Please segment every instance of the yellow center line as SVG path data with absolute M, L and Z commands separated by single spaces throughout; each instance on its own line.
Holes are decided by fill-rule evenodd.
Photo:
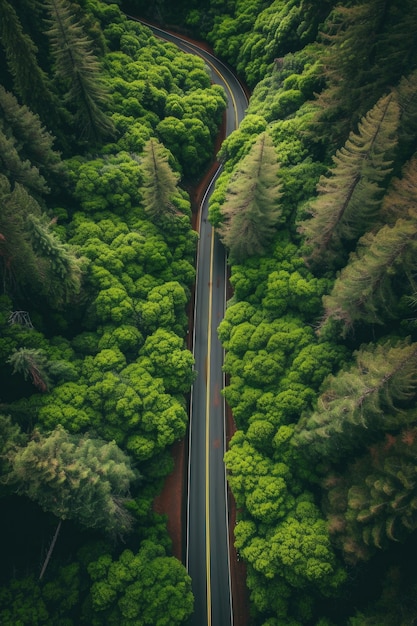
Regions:
M 210 397 L 211 341 L 212 307 L 213 291 L 212 293 L 213 277 L 214 239 L 214 228 L 212 228 L 211 233 L 210 267 L 209 280 L 208 323 L 207 354 L 207 366 L 206 397 L 206 447 L 205 451 L 206 455 L 205 464 L 205 489 L 206 543 L 206 587 L 207 609 L 207 620 L 208 626 L 211 626 L 211 565 L 210 542 L 210 499 L 209 486 L 210 482 L 209 469 L 210 439 Z

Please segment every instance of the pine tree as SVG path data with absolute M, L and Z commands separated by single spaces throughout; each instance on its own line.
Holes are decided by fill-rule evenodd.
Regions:
M 263 254 L 268 245 L 272 241 L 281 212 L 278 202 L 281 195 L 279 182 L 277 176 L 278 168 L 276 151 L 271 138 L 267 133 L 262 133 L 258 138 L 247 156 L 242 160 L 227 189 L 225 201 L 221 210 L 224 220 L 219 230 L 221 240 L 228 249 L 230 261 L 234 263 L 239 263 L 249 256 L 257 254 Z
M 31 110 L 38 112 L 46 120 L 54 116 L 55 107 L 54 100 L 48 81 L 48 77 L 39 65 L 36 57 L 37 51 L 36 46 L 29 36 L 25 34 L 18 16 L 11 3 L 7 0 L 0 0 L 0 39 L 4 48 L 10 72 L 13 76 L 14 90 Z
M 19 373 L 23 375 L 26 380 L 29 376 L 34 386 L 43 392 L 48 391 L 49 381 L 46 369 L 46 365 L 47 361 L 46 356 L 42 350 L 25 348 L 20 348 L 11 355 L 7 361 L 13 368 L 13 374 Z
M 367 233 L 359 242 L 357 251 L 351 255 L 349 261 L 336 280 L 330 295 L 322 297 L 325 310 L 323 325 L 330 319 L 342 320 L 344 326 L 343 335 L 358 321 L 368 323 L 383 323 L 387 318 L 394 317 L 397 301 L 397 296 L 394 290 L 395 283 L 405 274 L 411 277 L 417 268 L 417 220 L 398 219 L 394 226 L 385 226 L 376 233 Z
M 391 225 L 395 224 L 396 220 L 403 218 L 412 221 L 417 220 L 417 154 L 404 165 L 401 177 L 392 179 L 391 183 L 384 197 L 381 212 L 381 221 Z
M 377 103 L 360 122 L 357 133 L 351 133 L 346 145 L 333 156 L 334 166 L 329 175 L 320 178 L 317 188 L 318 196 L 310 205 L 311 218 L 302 222 L 299 229 L 305 236 L 308 258 L 314 263 L 329 265 L 340 262 L 339 256 L 344 243 L 356 240 L 376 222 L 384 190 L 384 183 L 391 170 L 393 152 L 397 142 L 396 134 L 399 117 L 399 107 L 392 93 L 380 99 Z
M 417 134 L 417 69 L 409 75 L 402 78 L 397 87 L 396 91 L 401 113 L 399 131 L 399 148 L 403 160 L 410 158 L 415 148 L 415 138 Z
M 6 177 L 0 175 L 0 200 L 2 208 L 0 215 L 0 267 L 2 271 L 3 289 L 5 293 L 40 297 L 45 297 L 50 304 L 60 307 L 71 300 L 80 292 L 83 260 L 78 256 L 74 247 L 60 241 L 51 228 L 53 222 L 42 212 L 39 204 L 26 190 L 23 186 L 16 182 L 13 191 Z
M 417 388 L 417 344 L 402 341 L 393 345 L 389 342 L 365 346 L 354 353 L 356 362 L 349 368 L 329 377 L 324 383 L 322 393 L 318 400 L 316 410 L 310 415 L 304 416 L 300 421 L 295 441 L 297 445 L 308 446 L 309 454 L 331 459 L 339 459 L 368 443 L 380 432 L 396 428 L 407 422 L 409 416 L 408 409 L 413 412 L 412 404 L 415 399 Z
M 47 436 L 35 430 L 30 441 L 26 446 L 18 448 L 10 454 L 12 470 L 8 477 L 8 482 L 14 485 L 17 493 L 26 495 L 40 505 L 44 510 L 52 513 L 62 520 L 72 519 L 90 528 L 98 528 L 115 535 L 122 535 L 130 530 L 132 519 L 124 505 L 128 496 L 130 483 L 137 478 L 137 474 L 131 467 L 130 460 L 114 442 L 108 442 L 83 436 L 71 435 L 59 426 Z
M 322 34 L 323 41 L 322 66 L 327 86 L 318 97 L 318 111 L 315 128 L 317 135 L 337 144 L 341 143 L 362 116 L 385 91 L 388 85 L 392 86 L 397 82 L 399 68 L 415 67 L 416 57 L 416 39 L 417 7 L 413 0 L 406 0 L 400 5 L 392 0 L 363 0 L 350 6 L 339 5 L 335 7 L 325 25 L 326 30 Z
M 372 446 L 368 453 L 349 466 L 341 477 L 330 477 L 323 483 L 328 486 L 327 509 L 331 531 L 336 543 L 343 551 L 347 560 L 354 563 L 360 560 L 368 560 L 375 550 L 388 547 L 390 542 L 402 540 L 417 528 L 417 428 L 405 428 L 397 435 L 388 434 L 383 441 Z
M 9 182 L 5 176 L 0 174 L 0 202 L 1 206 L 0 217 L 0 267 L 3 292 L 9 294 L 22 294 L 27 289 L 33 288 L 36 292 L 42 290 L 42 282 L 41 269 L 37 261 L 37 257 L 26 234 L 26 218 L 27 214 L 41 215 L 41 210 L 39 205 L 23 186 L 17 183 L 12 192 Z
M 34 167 L 41 168 L 45 175 L 49 172 L 59 170 L 60 156 L 53 148 L 54 138 L 45 128 L 42 124 L 38 115 L 34 114 L 26 105 L 20 105 L 14 95 L 8 92 L 0 84 L 0 125 L 9 140 L 13 137 L 14 146 L 20 158 L 24 163 L 27 159 Z M 23 180 L 19 181 L 24 184 Z
M 49 301 L 60 307 L 63 303 L 67 303 L 80 291 L 82 272 L 82 260 L 77 254 L 73 247 L 60 241 L 56 235 L 51 229 L 52 222 L 45 216 L 38 216 L 31 214 L 26 217 L 26 228 L 30 238 L 34 252 L 37 254 L 39 261 L 43 262 L 43 270 L 44 274 L 43 287 Z
M 143 176 L 143 185 L 142 189 L 144 209 L 151 219 L 156 222 L 160 221 L 166 218 L 170 219 L 178 213 L 174 203 L 173 199 L 177 192 L 178 175 L 173 171 L 168 161 L 168 154 L 165 148 L 156 140 L 152 138 L 144 146 L 142 162 Z
M 9 179 L 11 183 L 19 183 L 23 185 L 30 191 L 40 194 L 48 192 L 48 188 L 44 177 L 39 173 L 39 169 L 33 165 L 28 159 L 21 160 L 18 150 L 17 142 L 14 137 L 7 137 L 0 127 L 0 173 L 5 175 Z
M 101 77 L 101 71 L 99 61 L 92 51 L 92 46 L 90 41 L 86 36 L 81 26 L 74 20 L 69 3 L 65 0 L 46 0 L 46 6 L 50 16 L 47 33 L 51 42 L 51 47 L 55 60 L 55 68 L 56 76 L 67 88 L 66 99 L 73 112 L 81 137 L 90 138 L 95 140 L 114 135 L 114 124 L 105 112 L 105 108 L 108 96 L 105 84 Z

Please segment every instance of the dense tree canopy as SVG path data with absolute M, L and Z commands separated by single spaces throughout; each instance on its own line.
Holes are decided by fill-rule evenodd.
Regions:
M 231 297 L 217 332 L 225 349 L 226 397 L 237 427 L 225 459 L 238 510 L 234 544 L 246 565 L 253 626 L 394 626 L 415 622 L 415 578 L 409 556 L 415 548 L 416 345 L 417 341 L 415 261 L 417 89 L 416 4 L 413 0 L 361 0 L 357 2 L 274 0 L 182 0 L 178 2 L 125 0 L 122 8 L 208 41 L 253 89 L 245 120 L 224 142 L 218 156 L 224 166 L 210 201 L 209 216 L 229 248 Z M 186 347 L 187 309 L 192 292 L 197 235 L 192 229 L 192 207 L 188 193 L 214 157 L 214 146 L 226 104 L 224 89 L 213 85 L 203 61 L 153 37 L 149 29 L 125 17 L 116 2 L 50 0 L 44 2 L 0 0 L 0 62 L 3 69 L 0 90 L 0 370 L 1 380 L 0 458 L 5 548 L 0 601 L 1 624 L 182 624 L 193 611 L 190 581 L 182 565 L 172 557 L 163 521 L 152 511 L 152 501 L 171 465 L 169 447 L 187 431 L 186 396 L 194 379 L 193 356 Z M 39 557 L 61 518 L 72 539 L 58 540 L 45 577 L 38 581 Z M 123 530 L 126 543 L 108 542 L 106 535 Z M 32 550 L 14 548 L 29 533 Z

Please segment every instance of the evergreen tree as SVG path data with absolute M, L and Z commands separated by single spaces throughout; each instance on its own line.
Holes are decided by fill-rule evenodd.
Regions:
M 324 45 L 322 53 L 322 67 L 327 86 L 318 97 L 319 110 L 315 127 L 315 134 L 340 144 L 360 118 L 386 90 L 386 86 L 397 83 L 399 68 L 413 67 L 416 61 L 415 28 L 417 20 L 417 8 L 413 0 L 405 0 L 400 9 L 394 0 L 363 0 L 350 6 L 337 5 L 326 22 L 322 36 Z
M 49 301 L 54 303 L 58 307 L 70 301 L 80 291 L 82 274 L 82 260 L 77 254 L 74 247 L 60 241 L 56 234 L 51 229 L 52 222 L 44 215 L 40 216 L 31 214 L 26 217 L 26 226 L 33 249 L 42 265 L 44 274 L 43 290 Z
M 17 373 L 23 374 L 25 380 L 30 376 L 33 385 L 43 392 L 47 391 L 49 382 L 46 367 L 47 360 L 45 355 L 41 350 L 35 349 L 21 348 L 17 350 L 9 357 L 8 362 L 12 365 L 14 374 Z
M 266 133 L 262 133 L 257 139 L 250 152 L 241 162 L 228 187 L 224 204 L 221 209 L 224 221 L 219 229 L 221 239 L 229 251 L 229 258 L 232 263 L 239 263 L 249 256 L 256 254 L 263 254 L 274 236 L 277 223 L 281 213 L 278 203 L 281 194 L 277 174 L 278 168 L 276 152 L 271 137 Z
M 304 416 L 300 421 L 295 439 L 296 444 L 308 447 L 309 454 L 330 459 L 338 459 L 368 443 L 381 431 L 387 431 L 408 421 L 410 414 L 410 403 L 415 399 L 417 387 L 417 344 L 403 341 L 393 345 L 388 342 L 374 345 L 370 343 L 354 353 L 356 361 L 349 369 L 342 370 L 336 375 L 332 375 L 323 383 L 323 390 L 318 400 L 316 410 L 310 415 Z
M 309 259 L 316 263 L 331 265 L 340 261 L 339 257 L 344 243 L 357 240 L 377 219 L 384 189 L 384 183 L 391 170 L 393 151 L 397 142 L 396 134 L 399 116 L 399 107 L 392 93 L 380 99 L 377 103 L 360 122 L 357 133 L 351 133 L 346 145 L 333 156 L 334 166 L 329 175 L 321 177 L 317 186 L 318 196 L 310 205 L 311 218 L 301 223 L 300 230 L 305 236 Z
M 12 192 L 6 177 L 0 175 L 0 200 L 2 204 L 0 215 L 0 267 L 2 271 L 3 289 L 6 293 L 46 297 L 49 303 L 59 308 L 79 293 L 81 287 L 82 267 L 83 260 L 78 256 L 74 247 L 62 242 L 51 229 L 53 223 L 42 211 L 37 201 L 27 192 L 23 186 L 17 183 Z
M 52 513 L 62 520 L 72 519 L 90 528 L 98 528 L 115 535 L 122 535 L 130 529 L 132 520 L 124 505 L 128 496 L 130 483 L 138 476 L 131 467 L 129 459 L 114 443 L 82 436 L 71 435 L 59 426 L 47 436 L 35 430 L 30 441 L 26 446 L 18 448 L 12 453 L 10 459 L 12 470 L 8 477 L 8 482 L 14 485 L 17 493 L 26 495 L 40 505 L 44 510 Z
M 411 157 L 412 153 L 415 149 L 415 138 L 417 134 L 417 69 L 407 76 L 402 78 L 397 87 L 396 90 L 401 113 L 399 131 L 399 141 L 401 156 L 405 160 Z
M 41 271 L 37 259 L 26 232 L 26 218 L 28 214 L 41 215 L 41 210 L 38 204 L 22 185 L 16 184 L 12 192 L 9 182 L 4 175 L 0 175 L 0 201 L 1 205 L 0 218 L 0 262 L 2 285 L 2 291 L 9 294 L 24 293 L 26 289 L 42 290 L 42 280 Z
M 67 0 L 45 0 L 49 15 L 47 34 L 50 38 L 52 51 L 55 58 L 55 69 L 56 77 L 67 87 L 66 99 L 74 115 L 77 127 L 82 137 L 96 139 L 114 135 L 114 124 L 105 112 L 108 96 L 105 84 L 101 77 L 101 71 L 99 61 L 91 50 L 92 46 L 90 41 L 86 36 L 81 26 L 74 20 L 70 6 Z
M 0 173 L 5 175 L 11 183 L 19 183 L 24 186 L 29 190 L 38 194 L 45 193 L 49 191 L 44 178 L 39 172 L 39 169 L 32 164 L 28 159 L 21 160 L 18 150 L 17 141 L 13 136 L 9 137 L 3 132 L 0 123 Z
M 51 171 L 55 171 L 59 169 L 60 161 L 60 155 L 53 148 L 54 138 L 45 128 L 40 121 L 39 116 L 35 114 L 25 105 L 21 106 L 13 94 L 8 92 L 0 84 L 0 126 L 5 134 L 9 139 L 13 137 L 15 143 L 15 147 L 22 162 L 29 160 L 33 167 L 41 168 L 45 176 Z M 19 180 L 24 184 L 25 180 Z
M 414 531 L 417 527 L 417 428 L 405 428 L 397 435 L 386 435 L 385 440 L 372 446 L 367 454 L 351 464 L 342 476 L 329 476 L 323 484 L 328 487 L 327 508 L 330 528 L 336 543 L 344 552 L 346 559 L 351 562 L 368 559 L 376 549 L 386 548 L 390 541 L 403 540 L 407 534 Z
M 18 16 L 11 3 L 7 0 L 0 0 L 0 39 L 4 48 L 10 72 L 13 77 L 14 90 L 22 99 L 24 104 L 40 114 L 45 121 L 50 119 L 54 114 L 56 108 L 53 96 L 50 90 L 47 76 L 38 63 L 36 55 L 37 49 L 31 38 L 24 32 Z
M 173 199 L 177 192 L 178 175 L 172 169 L 168 161 L 168 154 L 165 148 L 155 139 L 150 139 L 144 146 L 142 163 L 143 175 L 143 185 L 142 189 L 144 209 L 151 219 L 157 222 L 167 218 L 171 218 L 178 212 L 174 203 Z
M 356 252 L 351 255 L 349 262 L 343 269 L 335 282 L 330 295 L 323 297 L 325 314 L 322 326 L 329 318 L 341 320 L 344 324 L 343 335 L 349 330 L 356 321 L 368 323 L 383 323 L 386 319 L 395 317 L 397 298 L 394 288 L 400 276 L 407 275 L 411 278 L 417 267 L 417 220 L 398 219 L 394 226 L 385 226 L 375 233 L 368 233 L 361 238 Z
M 397 220 L 403 218 L 414 222 L 417 218 L 417 152 L 404 166 L 400 177 L 393 179 L 384 197 L 381 212 L 381 220 L 385 223 L 393 225 Z

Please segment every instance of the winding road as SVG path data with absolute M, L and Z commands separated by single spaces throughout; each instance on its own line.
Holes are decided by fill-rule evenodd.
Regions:
M 192 390 L 190 408 L 187 514 L 186 553 L 186 567 L 192 579 L 192 585 L 195 602 L 194 612 L 189 621 L 189 626 L 233 626 L 233 608 L 230 573 L 227 492 L 226 475 L 223 459 L 226 445 L 225 428 L 225 407 L 221 392 L 224 385 L 223 362 L 223 350 L 217 336 L 217 327 L 224 315 L 226 300 L 226 257 L 224 249 L 207 219 L 208 203 L 215 181 L 221 170 L 220 164 L 206 191 L 200 208 L 198 228 L 200 235 L 197 256 L 193 346 L 196 370 L 198 374 Z M 208 67 L 213 82 L 221 85 L 227 94 L 226 125 L 226 136 L 237 128 L 244 116 L 248 103 L 246 93 L 241 84 L 230 69 L 209 52 L 190 41 L 151 25 L 147 24 L 158 37 L 175 44 L 184 51 L 202 57 Z

